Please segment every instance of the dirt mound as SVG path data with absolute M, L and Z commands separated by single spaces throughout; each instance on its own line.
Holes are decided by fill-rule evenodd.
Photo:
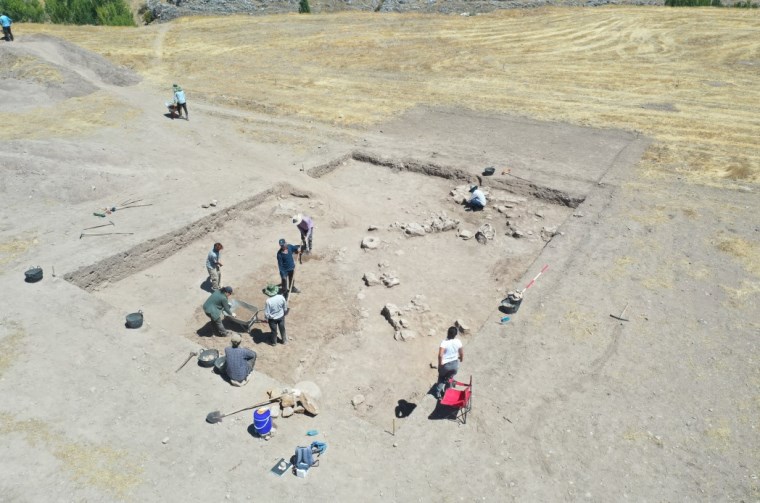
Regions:
M 71 70 L 44 60 L 22 47 L 14 47 L 3 51 L 0 55 L 0 111 L 18 111 L 27 108 L 48 105 L 69 98 L 87 95 L 98 89 L 86 80 L 82 76 Z
M 77 67 L 86 69 L 95 73 L 100 80 L 107 84 L 122 87 L 134 85 L 141 81 L 141 77 L 130 69 L 114 64 L 103 57 L 64 40 L 52 36 L 41 34 L 36 34 L 26 38 L 24 42 L 47 42 L 55 45 L 56 52 L 60 56 L 67 67 Z

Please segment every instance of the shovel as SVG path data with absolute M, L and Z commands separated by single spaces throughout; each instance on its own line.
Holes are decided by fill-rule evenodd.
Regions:
M 214 411 L 209 413 L 206 418 L 206 421 L 211 424 L 215 424 L 221 422 L 224 417 L 227 417 L 244 411 L 249 410 L 276 402 L 282 398 L 282 395 L 281 395 L 263 402 L 247 407 L 238 410 L 233 412 L 223 414 L 219 411 Z
M 175 372 L 176 373 L 180 370 L 194 357 L 198 355 L 198 352 L 196 351 L 192 352 L 191 351 L 189 355 L 182 365 L 179 366 Z

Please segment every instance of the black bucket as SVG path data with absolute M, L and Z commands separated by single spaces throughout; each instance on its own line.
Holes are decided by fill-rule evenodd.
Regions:
M 135 313 L 132 313 L 126 316 L 126 327 L 133 329 L 139 328 L 142 326 L 144 318 L 141 310 Z
M 43 276 L 43 270 L 39 266 L 28 269 L 25 273 L 25 281 L 28 283 L 34 283 L 42 280 Z
M 485 176 L 492 176 L 495 172 L 495 168 L 493 167 L 489 167 L 485 168 L 482 174 Z
M 517 312 L 523 300 L 522 295 L 515 295 L 509 294 L 501 303 L 499 310 L 506 314 L 513 314 Z

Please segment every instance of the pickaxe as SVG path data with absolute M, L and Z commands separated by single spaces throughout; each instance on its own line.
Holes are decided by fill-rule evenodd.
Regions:
M 610 314 L 610 316 L 621 321 L 630 321 L 627 319 L 623 318 L 624 315 L 627 309 L 629 304 L 627 302 L 626 304 L 619 316 L 613 315 L 615 314 Z
M 86 228 L 82 230 L 89 230 L 93 229 L 98 228 L 109 226 L 115 226 L 115 224 L 111 221 L 107 224 L 100 225 Z
M 135 233 L 130 232 L 126 233 L 122 232 L 110 232 L 108 233 L 90 233 L 92 234 L 82 233 L 80 235 L 80 239 L 83 237 L 94 236 L 115 235 L 131 235 Z

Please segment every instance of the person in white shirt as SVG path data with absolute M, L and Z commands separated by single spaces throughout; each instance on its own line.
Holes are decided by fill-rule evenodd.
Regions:
M 269 326 L 271 334 L 271 346 L 276 345 L 278 328 L 282 339 L 282 344 L 287 344 L 287 339 L 285 325 L 285 317 L 288 310 L 286 298 L 279 292 L 280 288 L 276 285 L 270 284 L 264 290 L 265 295 L 269 297 L 266 301 L 265 306 L 265 317 Z
M 459 332 L 457 327 L 452 326 L 448 330 L 447 335 L 447 339 L 441 342 L 438 354 L 438 381 L 436 387 L 435 393 L 437 400 L 441 399 L 449 382 L 457 373 L 459 367 L 459 363 L 463 361 L 463 352 L 461 340 L 455 339 Z
M 484 192 L 476 185 L 472 185 L 469 191 L 472 195 L 468 203 L 469 208 L 473 211 L 478 211 L 483 210 L 486 205 L 486 198 Z

